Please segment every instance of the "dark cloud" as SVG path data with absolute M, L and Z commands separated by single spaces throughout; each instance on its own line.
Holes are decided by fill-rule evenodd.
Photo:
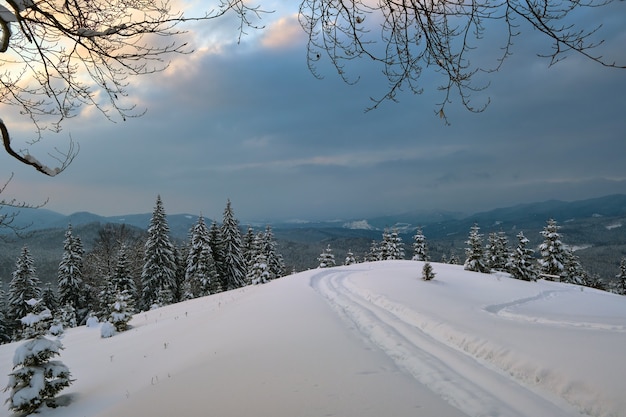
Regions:
M 386 85 L 378 69 L 358 60 L 349 68 L 362 77 L 356 85 L 346 85 L 329 68 L 321 68 L 325 79 L 315 79 L 307 69 L 302 40 L 283 46 L 284 38 L 272 38 L 272 47 L 261 47 L 259 43 L 222 45 L 219 53 L 202 53 L 178 59 L 169 71 L 143 80 L 132 91 L 148 109 L 146 116 L 113 125 L 100 119 L 76 120 L 70 128 L 73 137 L 81 142 L 81 154 L 64 174 L 50 182 L 20 169 L 18 175 L 26 190 L 38 189 L 50 196 L 49 208 L 65 212 L 84 210 L 105 214 L 151 211 L 157 192 L 162 195 L 168 212 L 202 212 L 209 217 L 220 217 L 227 197 L 232 200 L 238 216 L 246 219 L 355 217 L 414 209 L 436 208 L 469 211 L 550 198 L 575 199 L 625 191 L 626 170 L 624 166 L 626 119 L 626 73 L 571 56 L 551 68 L 531 51 L 537 37 L 524 38 L 499 73 L 489 75 L 490 88 L 475 95 L 475 101 L 492 100 L 484 113 L 470 113 L 455 100 L 447 109 L 451 126 L 447 126 L 433 113 L 439 100 L 436 78 L 425 72 L 423 95 L 400 94 L 398 103 L 385 103 L 375 111 L 363 112 L 370 104 L 369 97 L 382 93 Z M 608 46 L 622 48 L 616 39 L 625 39 L 623 13 L 608 20 Z

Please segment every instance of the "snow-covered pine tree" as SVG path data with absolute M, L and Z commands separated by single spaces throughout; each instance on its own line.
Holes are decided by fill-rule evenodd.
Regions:
M 318 268 L 328 268 L 336 266 L 335 258 L 330 244 L 328 244 L 325 250 L 319 255 L 318 260 L 319 264 Z
M 73 235 L 72 227 L 70 223 L 65 234 L 63 253 L 58 269 L 58 281 L 59 301 L 61 305 L 70 305 L 77 310 L 84 307 L 80 305 L 81 295 L 83 288 L 83 281 L 82 276 L 84 251 L 81 240 L 78 236 Z
M 264 284 L 270 281 L 270 274 L 265 253 L 262 251 L 258 251 L 255 257 L 255 261 L 252 266 L 252 270 L 248 272 L 249 279 L 252 285 Z
M 379 258 L 382 260 L 389 260 L 404 259 L 404 245 L 400 236 L 397 228 L 395 228 L 390 231 L 389 229 L 385 229 L 383 233 L 383 238 L 381 243 L 379 247 Z
M 142 298 L 139 305 L 144 311 L 157 306 L 169 304 L 173 301 L 173 290 L 177 265 L 173 245 L 169 236 L 170 231 L 161 199 L 159 194 L 148 229 L 148 236 L 144 248 L 144 263 L 141 276 L 142 292 Z
M 464 269 L 470 271 L 476 272 L 489 273 L 490 271 L 485 261 L 482 239 L 483 235 L 479 233 L 480 229 L 478 225 L 474 224 L 471 228 L 466 244 L 469 246 L 466 249 L 466 259 L 464 263 Z
M 626 295 L 626 257 L 623 257 L 620 262 L 620 271 L 616 276 L 618 283 L 620 294 L 625 295 Z
M 228 198 L 226 207 L 224 211 L 222 227 L 221 228 L 221 244 L 223 252 L 224 271 L 225 275 L 226 289 L 230 290 L 242 287 L 246 285 L 246 267 L 243 256 L 241 234 L 238 221 L 234 215 L 230 200 Z
M 534 251 L 530 248 L 527 247 L 529 241 L 525 236 L 523 232 L 519 232 L 517 236 L 518 244 L 516 248 L 512 253 L 506 265 L 506 269 L 514 278 L 529 281 L 537 281 L 537 273 L 534 267 Z
M 132 273 L 131 266 L 128 254 L 128 246 L 124 243 L 122 243 L 118 251 L 117 260 L 115 268 L 112 277 L 112 281 L 116 290 L 122 292 L 126 291 L 128 295 L 133 299 L 132 303 L 134 304 L 136 298 L 137 292 L 135 281 Z
M 190 235 L 190 241 L 185 270 L 185 280 L 189 293 L 184 296 L 187 298 L 195 298 L 211 294 L 216 285 L 220 285 L 212 254 L 209 236 L 209 230 L 201 214 L 196 223 L 192 228 Z
M 435 275 L 436 275 L 430 262 L 426 261 L 423 266 L 422 271 L 422 279 L 426 281 L 428 281 L 434 279 Z
M 540 268 L 539 272 L 544 279 L 551 281 L 562 278 L 564 274 L 565 254 L 565 249 L 560 239 L 560 234 L 558 233 L 559 227 L 554 219 L 549 219 L 541 234 L 545 240 L 539 247 L 541 258 L 537 260 Z
M 369 251 L 366 255 L 365 258 L 367 262 L 374 262 L 380 260 L 380 251 L 379 244 L 376 240 L 372 240 Z
M 225 291 L 227 287 L 225 267 L 224 256 L 224 252 L 222 243 L 221 228 L 214 220 L 209 229 L 209 241 L 213 258 L 218 276 L 220 291 Z
M 261 249 L 264 253 L 266 257 L 270 279 L 270 280 L 282 277 L 285 273 L 285 267 L 282 255 L 278 251 L 271 226 L 267 225 L 263 234 L 262 246 Z
M 344 261 L 344 265 L 351 265 L 357 263 L 356 259 L 353 252 L 349 249 L 347 253 L 346 257 Z
M 246 268 L 247 272 L 246 277 L 246 284 L 251 285 L 253 280 L 258 277 L 258 272 L 255 268 L 255 264 L 257 264 L 259 254 L 263 253 L 263 246 L 264 234 L 261 232 L 254 234 L 252 242 L 246 243 Z M 250 236 L 246 236 L 246 240 L 250 238 Z M 266 259 L 264 261 L 267 265 Z M 249 231 L 252 229 L 248 229 Z
M 22 327 L 20 319 L 25 316 L 31 311 L 27 303 L 31 299 L 40 299 L 41 295 L 41 282 L 37 276 L 33 258 L 27 246 L 24 246 L 16 262 L 15 270 L 12 275 L 12 279 L 9 285 L 7 312 L 7 322 L 15 340 L 21 339 L 21 333 Z
M 254 263 L 258 247 L 255 246 L 255 242 L 258 242 L 257 234 L 251 226 L 248 226 L 246 233 L 242 237 L 242 251 L 245 264 L 248 271 Z
M 562 280 L 564 282 L 581 285 L 589 286 L 591 281 L 589 274 L 585 271 L 580 262 L 579 258 L 574 254 L 572 250 L 565 248 L 563 256 L 564 262 L 564 266 Z
M 52 313 L 39 300 L 29 299 L 26 304 L 30 311 L 21 319 L 21 323 L 30 339 L 18 347 L 13 358 L 13 370 L 9 375 L 9 380 L 6 390 L 10 391 L 8 402 L 10 410 L 27 414 L 31 414 L 35 412 L 42 406 L 56 407 L 55 398 L 58 393 L 72 383 L 68 367 L 58 360 L 50 360 L 58 355 L 63 348 L 59 339 L 51 340 L 45 337 L 52 320 Z
M 54 315 L 59 310 L 60 306 L 57 295 L 51 283 L 46 283 L 43 289 L 42 294 L 42 303 L 48 307 Z
M 429 260 L 427 243 L 421 227 L 418 227 L 414 236 L 413 237 L 413 255 L 412 260 L 419 261 L 427 261 Z
M 125 291 L 118 291 L 115 296 L 113 301 L 108 309 L 110 311 L 105 321 L 110 324 L 106 326 L 103 325 L 101 329 L 101 337 L 112 337 L 114 333 L 126 331 L 129 328 L 128 323 L 132 318 L 134 311 L 131 305 L 129 305 L 128 301 L 132 301 L 130 295 Z
M 488 235 L 488 242 L 485 254 L 487 265 L 490 269 L 498 271 L 505 271 L 507 261 L 510 255 L 508 245 L 508 240 L 504 232 L 500 231 L 501 232 L 493 232 Z
M 449 260 L 449 264 L 456 265 L 457 265 L 460 263 L 459 259 L 455 253 L 451 253 L 451 256 Z
M 0 344 L 8 343 L 11 339 L 9 328 L 7 325 L 7 321 L 6 310 L 7 312 L 6 303 L 6 295 L 4 290 L 0 286 Z

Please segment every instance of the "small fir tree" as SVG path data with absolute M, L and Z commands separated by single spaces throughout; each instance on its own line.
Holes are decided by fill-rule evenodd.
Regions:
M 560 280 L 564 276 L 565 262 L 565 250 L 563 244 L 560 239 L 560 234 L 558 233 L 559 227 L 554 219 L 549 219 L 541 234 L 544 239 L 543 243 L 539 246 L 541 257 L 538 261 L 540 272 L 546 280 L 554 281 L 556 277 Z
M 625 295 L 626 295 L 626 257 L 623 257 L 620 262 L 620 271 L 616 276 L 616 277 L 618 281 L 619 290 L 620 294 Z
M 9 326 L 7 326 L 6 305 L 6 296 L 4 290 L 0 287 L 0 345 L 9 342 L 11 338 L 9 330 Z
M 422 271 L 422 279 L 426 281 L 430 281 L 430 280 L 434 279 L 435 275 L 436 275 L 430 262 L 426 261 L 423 266 Z
M 365 258 L 367 262 L 374 262 L 380 260 L 380 254 L 379 243 L 375 240 L 373 240 L 370 245 L 370 247 L 369 251 L 366 255 Z
M 72 383 L 68 367 L 58 360 L 50 360 L 58 355 L 63 348 L 59 339 L 51 340 L 45 337 L 52 320 L 52 313 L 36 299 L 30 299 L 27 304 L 32 311 L 26 314 L 20 321 L 30 339 L 17 348 L 13 360 L 13 370 L 9 375 L 9 380 L 6 390 L 10 390 L 10 395 L 8 401 L 10 410 L 27 414 L 31 414 L 37 411 L 42 406 L 56 407 L 55 398 L 58 393 Z
M 319 268 L 328 268 L 336 266 L 335 258 L 331 247 L 329 243 L 326 248 L 320 255 L 318 258 L 319 266 Z
M 7 317 L 11 332 L 16 335 L 16 340 L 21 339 L 21 331 L 23 327 L 19 319 L 26 316 L 30 311 L 27 302 L 32 299 L 41 299 L 41 284 L 36 272 L 34 265 L 34 260 L 27 246 L 24 246 L 19 257 L 18 257 L 12 279 L 9 285 Z
M 69 304 L 77 310 L 81 308 L 80 302 L 83 289 L 83 281 L 82 277 L 84 252 L 81 240 L 78 236 L 73 235 L 71 224 L 65 234 L 64 246 L 62 258 L 58 268 L 58 279 L 59 301 L 61 305 Z
M 418 227 L 414 236 L 413 237 L 413 255 L 412 259 L 416 261 L 429 261 L 428 253 L 428 249 L 425 236 L 422 231 L 421 227 Z
M 256 254 L 256 259 L 252 266 L 252 269 L 249 273 L 250 281 L 252 285 L 263 284 L 269 282 L 270 278 L 270 274 L 265 254 L 261 251 Z
M 498 271 L 506 271 L 506 264 L 509 257 L 508 240 L 505 233 L 501 231 L 502 232 L 493 232 L 489 234 L 485 257 L 487 265 L 490 269 Z
M 114 333 L 126 331 L 129 327 L 128 323 L 132 319 L 133 311 L 132 307 L 128 302 L 131 298 L 129 294 L 125 291 L 117 292 L 114 301 L 109 307 L 109 314 L 106 321 L 110 324 L 106 326 L 103 325 L 101 329 L 101 337 L 111 337 Z
M 479 233 L 480 229 L 478 225 L 474 224 L 471 229 L 466 243 L 468 246 L 466 249 L 466 259 L 464 265 L 465 270 L 476 272 L 489 273 L 490 271 L 485 261 L 484 253 L 482 243 L 482 234 Z
M 275 279 L 284 276 L 285 272 L 285 267 L 283 258 L 277 249 L 277 244 L 274 238 L 271 226 L 267 225 L 263 234 L 262 244 L 261 249 L 264 253 L 266 257 L 270 279 Z
M 517 236 L 518 244 L 516 248 L 512 253 L 506 265 L 506 269 L 514 278 L 529 281 L 537 281 L 537 274 L 534 267 L 534 251 L 530 248 L 527 247 L 529 241 L 521 231 Z
M 347 253 L 346 257 L 344 261 L 344 265 L 351 265 L 357 263 L 356 259 L 352 251 L 349 249 Z
M 571 250 L 566 248 L 563 253 L 564 265 L 562 280 L 564 282 L 580 285 L 590 286 L 591 279 L 582 266 L 578 257 Z

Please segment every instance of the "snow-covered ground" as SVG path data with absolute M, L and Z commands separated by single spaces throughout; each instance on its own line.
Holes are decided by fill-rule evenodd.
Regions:
M 69 367 L 76 381 L 60 395 L 68 406 L 41 411 L 41 417 L 147 416 L 292 417 L 352 416 L 365 417 L 419 416 L 424 417 L 488 416 L 556 417 L 585 415 L 600 416 L 626 416 L 624 382 L 626 375 L 626 297 L 571 285 L 541 281 L 533 283 L 510 279 L 504 274 L 482 274 L 464 271 L 461 266 L 434 264 L 435 281 L 421 281 L 422 261 L 388 261 L 306 271 L 261 286 L 248 287 L 135 315 L 131 330 L 102 340 L 99 328 L 78 328 L 67 331 L 63 339 L 65 347 L 60 359 Z M 0 375 L 8 375 L 16 344 L 0 345 Z M 11 416 L 5 404 L 0 415 Z M 0 392 L 0 403 L 8 396 Z

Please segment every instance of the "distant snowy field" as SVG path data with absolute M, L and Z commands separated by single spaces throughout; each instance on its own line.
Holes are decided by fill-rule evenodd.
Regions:
M 60 395 L 69 405 L 40 412 L 41 417 L 167 416 L 268 417 L 381 417 L 404 416 L 437 417 L 476 416 L 528 417 L 595 416 L 626 416 L 626 297 L 572 285 L 541 281 L 533 283 L 511 279 L 505 274 L 482 274 L 464 271 L 462 266 L 434 264 L 435 281 L 421 281 L 422 261 L 386 261 L 302 272 L 259 286 L 252 286 L 135 315 L 130 331 L 102 340 L 99 329 L 81 327 L 67 331 L 63 339 L 65 348 L 60 358 L 69 367 L 76 381 Z M 0 345 L 0 375 L 8 375 L 16 344 Z M 0 416 L 11 416 L 3 403 Z M 0 403 L 7 399 L 7 392 L 0 392 Z

